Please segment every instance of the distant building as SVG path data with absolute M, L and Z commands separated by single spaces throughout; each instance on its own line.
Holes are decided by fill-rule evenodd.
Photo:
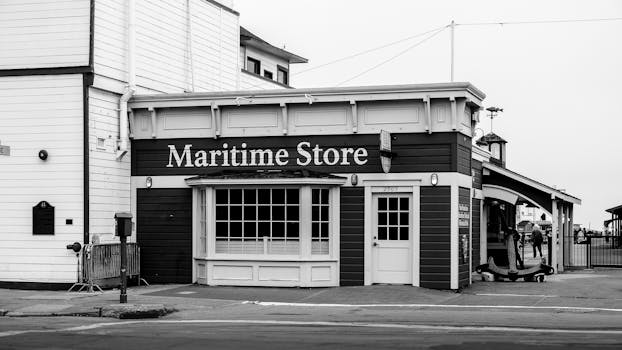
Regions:
M 65 283 L 75 281 L 75 255 L 64 247 L 72 242 L 113 241 L 114 213 L 131 209 L 130 183 L 131 165 L 129 137 L 146 126 L 134 123 L 127 102 L 134 94 L 276 89 L 291 88 L 290 64 L 306 62 L 304 58 L 273 46 L 239 25 L 239 13 L 213 0 L 167 1 L 42 0 L 35 2 L 10 1 L 3 3 L 0 60 L 0 145 L 6 146 L 0 154 L 0 280 L 9 283 Z M 40 204 L 53 211 L 52 221 L 42 227 L 34 227 L 33 208 Z M 179 130 L 186 115 L 156 124 L 160 130 Z M 252 58 L 257 62 L 255 67 L 249 67 Z

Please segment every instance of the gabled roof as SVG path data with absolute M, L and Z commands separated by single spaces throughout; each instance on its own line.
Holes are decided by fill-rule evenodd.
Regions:
M 306 63 L 309 61 L 305 58 L 297 55 L 272 45 L 265 41 L 248 30 L 240 25 L 240 43 L 247 46 L 259 49 L 285 59 L 290 63 Z
M 495 142 L 506 143 L 508 142 L 496 134 L 492 132 L 489 132 L 491 133 L 486 134 L 476 141 L 477 144 L 488 144 L 492 142 Z
M 612 213 L 622 213 L 622 205 L 618 205 L 618 206 L 610 208 L 611 209 L 606 209 L 606 213 L 607 212 L 614 214 Z

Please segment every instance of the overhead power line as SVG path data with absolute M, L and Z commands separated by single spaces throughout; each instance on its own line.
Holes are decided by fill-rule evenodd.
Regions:
M 340 62 L 373 52 L 405 42 L 415 38 L 420 37 L 447 27 L 448 26 L 444 25 L 424 32 L 413 35 L 408 37 L 372 48 L 344 57 L 307 69 L 300 71 L 293 75 L 297 76 L 305 73 L 319 69 L 332 64 Z
M 593 22 L 616 21 L 622 21 L 622 17 L 616 17 L 612 18 L 605 18 L 583 19 L 571 19 L 549 20 L 523 21 L 509 21 L 487 22 L 459 23 L 454 24 L 457 26 L 473 26 L 496 25 L 512 25 L 535 24 L 545 24 L 568 23 L 578 23 Z
M 351 81 L 371 71 L 387 63 L 404 54 L 427 41 L 431 39 L 443 31 L 450 26 L 446 25 L 446 26 L 441 27 L 434 32 L 430 35 L 414 44 L 401 51 L 397 54 L 384 61 L 381 62 L 358 74 L 337 84 L 336 87 Z

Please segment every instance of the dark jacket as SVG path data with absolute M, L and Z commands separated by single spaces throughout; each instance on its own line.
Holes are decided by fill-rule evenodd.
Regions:
M 537 229 L 535 229 L 532 233 L 531 237 L 534 244 L 539 245 L 543 243 L 543 236 L 541 231 Z

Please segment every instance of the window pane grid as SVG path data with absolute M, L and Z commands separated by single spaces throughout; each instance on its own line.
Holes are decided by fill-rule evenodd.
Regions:
M 314 188 L 312 191 L 312 228 L 311 232 L 312 239 L 311 246 L 312 254 L 325 255 L 329 254 L 330 240 L 330 214 L 329 191 L 328 189 L 320 189 Z
M 377 240 L 409 240 L 409 233 L 410 221 L 409 214 L 410 210 L 408 197 L 380 197 L 378 200 Z
M 299 200 L 298 189 L 273 188 L 267 189 L 217 189 L 216 202 L 216 253 L 247 254 L 299 254 Z

